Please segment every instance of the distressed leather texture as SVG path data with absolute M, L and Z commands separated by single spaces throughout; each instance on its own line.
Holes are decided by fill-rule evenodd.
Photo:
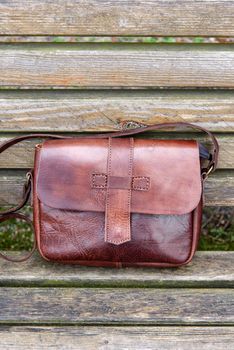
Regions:
M 140 139 L 134 139 L 133 162 L 132 177 L 145 177 L 149 180 L 150 191 L 132 190 L 131 211 L 136 213 L 153 214 L 184 214 L 192 211 L 197 206 L 201 196 L 201 184 L 199 150 L 197 141 Z M 108 171 L 108 139 L 73 139 L 71 140 L 50 140 L 45 142 L 41 148 L 38 162 L 35 166 L 37 193 L 39 200 L 51 208 L 87 211 L 105 211 L 106 203 L 106 189 L 93 188 L 92 182 L 94 174 L 106 175 Z M 127 150 L 125 154 L 119 146 L 119 155 L 115 154 L 116 159 L 115 174 L 119 175 L 119 167 L 123 166 L 124 161 L 128 162 L 129 154 Z M 118 138 L 119 144 L 125 143 L 126 138 Z
M 99 139 L 95 138 L 83 139 L 48 140 L 36 148 L 35 157 L 33 193 L 34 223 L 38 248 L 42 256 L 47 260 L 96 266 L 179 266 L 189 262 L 195 252 L 200 232 L 202 205 L 202 185 L 198 145 L 196 141 L 172 140 L 138 139 L 129 137 L 112 139 L 108 138 Z

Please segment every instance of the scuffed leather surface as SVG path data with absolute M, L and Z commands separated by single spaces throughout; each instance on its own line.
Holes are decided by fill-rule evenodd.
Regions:
M 141 139 L 134 139 L 133 166 L 132 177 L 150 177 L 150 188 L 146 191 L 132 190 L 131 203 L 131 212 L 135 213 L 156 214 L 184 214 L 192 211 L 198 205 L 201 195 L 201 186 L 199 152 L 197 141 Z M 108 139 L 93 139 L 48 140 L 42 145 L 38 159 L 35 173 L 37 177 L 36 183 L 38 196 L 41 202 L 53 208 L 72 210 L 91 211 L 105 211 L 106 201 L 106 190 L 92 187 L 93 174 L 107 174 L 108 144 Z M 121 156 L 118 160 L 121 166 Z
M 126 262 L 130 263 L 143 262 L 157 262 L 182 263 L 188 259 L 191 249 L 193 231 L 192 222 L 192 214 L 178 215 L 160 215 L 132 214 L 131 219 L 131 227 L 132 237 L 131 241 L 117 246 L 104 241 L 105 232 L 104 228 L 105 226 L 104 213 L 98 212 L 80 212 L 54 209 L 41 204 L 40 207 L 40 232 L 38 245 L 44 257 L 50 260 L 65 261 L 96 261 L 103 262 L 107 261 L 114 262 Z
M 73 177 L 65 178 L 66 171 L 59 173 L 62 169 L 60 164 L 65 156 L 63 152 L 58 166 L 53 162 L 41 172 L 38 173 L 38 168 L 40 156 L 40 147 L 35 154 L 35 166 L 33 190 L 34 223 L 38 247 L 41 254 L 45 259 L 65 263 L 75 263 L 94 266 L 179 266 L 189 262 L 195 253 L 200 231 L 202 202 L 198 203 L 194 211 L 179 215 L 175 214 L 171 215 L 136 213 L 131 213 L 131 241 L 118 245 L 105 242 L 105 211 L 79 210 L 71 208 L 67 209 L 52 208 L 46 204 L 44 195 L 42 195 L 43 203 L 38 197 L 38 179 L 42 176 L 42 182 L 46 183 L 50 170 L 55 180 L 56 171 L 60 178 L 52 189 L 49 184 L 48 194 L 57 200 L 62 192 L 63 203 L 70 203 L 71 192 L 67 193 L 67 187 L 62 186 L 63 182 L 68 183 L 76 178 L 73 172 Z M 105 198 L 106 189 L 97 189 L 96 196 L 101 207 L 103 198 Z M 167 201 L 169 206 L 176 208 L 175 198 L 168 197 L 163 203 L 164 207 Z M 67 167 L 74 154 L 72 150 L 64 163 L 63 171 Z M 75 191 L 76 187 L 72 187 L 74 194 L 72 198 L 76 198 L 79 206 L 80 192 Z M 146 174 L 152 177 L 153 168 Z M 98 157 L 102 157 L 105 152 L 105 145 L 103 151 Z M 57 160 L 60 153 L 59 146 L 57 152 Z M 159 201 L 161 197 L 157 196 L 155 201 Z M 190 180 L 190 187 L 195 186 Z M 141 205 L 148 205 L 144 200 Z M 101 174 L 103 169 L 97 169 Z M 45 185 L 42 190 L 48 189 Z M 55 197 L 58 190 L 59 196 Z M 85 163 L 85 155 L 82 159 Z M 150 161 L 146 156 L 146 162 Z M 64 181 L 60 181 L 64 175 Z M 171 166 L 170 171 L 175 169 Z M 185 191 L 184 196 L 189 194 Z M 200 182 L 200 172 L 198 178 Z M 155 202 L 149 204 L 153 206 Z M 94 150 L 93 156 L 96 154 Z

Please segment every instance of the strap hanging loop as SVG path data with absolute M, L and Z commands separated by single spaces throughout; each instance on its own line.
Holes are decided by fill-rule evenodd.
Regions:
M 0 253 L 0 257 L 8 261 L 15 262 L 23 262 L 29 259 L 33 254 L 36 249 L 37 245 L 36 246 L 36 241 L 34 238 L 34 241 L 32 249 L 25 255 L 21 257 L 17 258 L 8 256 L 1 252 Z M 33 227 L 33 224 L 30 218 L 27 216 L 21 213 L 11 213 L 4 215 L 5 216 L 0 215 L 0 223 L 10 219 L 18 219 L 26 221 L 29 224 Z

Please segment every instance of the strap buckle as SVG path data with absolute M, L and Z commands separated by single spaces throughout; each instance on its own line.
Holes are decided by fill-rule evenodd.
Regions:
M 209 175 L 214 169 L 214 163 L 212 163 L 206 170 L 202 172 L 201 176 L 202 176 L 204 182 L 208 177 Z
M 31 171 L 30 171 L 26 173 L 26 180 L 24 184 L 24 188 L 23 190 L 24 196 L 27 191 L 29 187 L 30 185 L 31 187 L 32 173 Z

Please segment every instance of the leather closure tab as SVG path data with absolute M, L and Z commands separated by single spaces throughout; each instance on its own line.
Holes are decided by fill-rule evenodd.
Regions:
M 106 202 L 105 219 L 105 241 L 114 244 L 118 245 L 131 240 L 130 216 L 131 206 L 131 188 L 133 160 L 133 155 L 134 139 L 132 138 L 121 139 L 117 138 L 109 138 L 107 180 Z

